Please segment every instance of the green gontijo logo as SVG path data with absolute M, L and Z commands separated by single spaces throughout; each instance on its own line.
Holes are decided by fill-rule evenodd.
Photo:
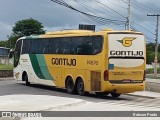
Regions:
M 122 45 L 126 47 L 130 47 L 132 45 L 132 41 L 136 39 L 135 37 L 126 37 L 121 40 L 118 40 L 118 42 L 122 43 Z

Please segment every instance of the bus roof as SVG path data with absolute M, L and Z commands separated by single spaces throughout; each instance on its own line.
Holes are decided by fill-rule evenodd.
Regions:
M 112 33 L 118 34 L 119 33 L 123 34 L 121 33 L 125 33 L 128 34 L 126 33 L 131 34 L 143 34 L 140 32 L 135 31 L 129 30 L 131 31 L 127 30 L 115 31 L 115 30 L 108 28 L 106 29 L 104 29 L 100 31 L 96 31 L 86 30 L 64 30 L 52 32 L 48 32 L 44 35 L 68 35 L 73 34 L 71 35 L 78 34 L 93 34 L 98 33 L 96 34 L 105 33 L 111 34 Z
M 72 36 L 72 35 L 74 36 L 85 35 L 83 36 L 88 35 L 94 35 L 92 34 L 96 35 L 109 34 L 137 34 L 144 35 L 140 32 L 135 31 L 129 30 L 131 31 L 127 30 L 122 30 L 116 31 L 109 28 L 105 29 L 104 29 L 100 31 L 83 30 L 65 30 L 50 32 L 46 32 L 45 34 L 39 35 L 33 35 L 19 38 L 18 40 L 21 39 L 39 38 L 54 37 L 52 36 L 57 37 L 62 35 L 63 36 L 67 35 L 65 36 Z
M 89 33 L 93 33 L 95 31 L 87 30 L 62 30 L 62 31 L 48 32 L 47 31 L 46 35 L 59 35 L 72 34 L 78 34 Z

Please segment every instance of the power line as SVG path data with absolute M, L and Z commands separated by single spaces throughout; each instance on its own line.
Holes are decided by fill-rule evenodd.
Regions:
M 104 18 L 99 16 L 94 15 L 86 13 L 75 8 L 68 4 L 62 0 L 50 0 L 53 2 L 68 8 L 80 13 L 95 21 L 98 23 L 105 25 L 106 24 L 118 24 L 126 22 L 124 21 L 116 20 Z
M 132 3 L 132 7 L 135 8 L 136 10 L 139 9 L 139 10 L 142 10 L 142 8 L 141 7 L 138 7 L 138 5 L 136 3 L 139 3 L 139 2 L 136 2 L 136 0 L 134 0 L 135 2 L 134 2 L 133 1 L 131 2 Z M 140 27 L 146 31 L 154 35 L 154 33 L 149 30 L 141 25 L 135 22 L 131 21 L 133 23 Z M 125 1 L 123 0 L 121 0 L 124 3 L 128 5 L 128 2 Z M 142 4 L 144 7 L 145 5 Z M 140 3 L 141 4 L 141 3 Z M 143 10 L 144 10 L 144 9 Z M 133 13 L 133 12 L 132 12 Z M 144 19 L 143 20 L 144 20 Z
M 96 1 L 94 0 L 93 2 L 102 9 L 105 10 L 105 12 L 102 12 L 106 14 L 107 12 L 110 12 L 107 7 L 104 6 L 101 6 L 101 5 L 95 2 L 94 1 Z M 111 14 L 107 14 L 107 15 L 115 18 L 116 17 L 111 15 Z M 115 15 L 116 13 L 112 11 Z M 92 0 L 89 1 L 92 1 Z M 106 12 L 106 11 L 108 11 Z M 119 19 L 119 17 L 118 18 Z
M 86 21 L 88 22 L 92 22 L 89 20 L 91 20 L 99 24 L 104 25 L 118 25 L 120 27 L 126 23 L 126 20 L 122 21 L 124 20 L 119 20 L 109 19 L 102 17 L 98 15 L 97 14 L 96 16 L 94 11 L 97 11 L 102 13 L 103 12 L 98 10 L 94 8 L 93 8 L 88 5 L 87 5 L 82 2 L 77 1 L 79 0 L 72 0 L 78 3 L 76 4 L 78 4 L 84 8 L 91 11 L 91 12 L 95 14 L 91 14 L 87 13 L 75 8 L 67 3 L 68 2 L 64 2 L 64 0 L 51 0 L 51 1 L 63 6 L 73 10 L 74 11 L 80 13 L 79 15 Z M 101 8 L 105 10 L 108 9 L 115 13 L 116 14 L 126 19 L 128 18 L 126 17 L 110 7 L 109 7 L 103 3 L 96 0 L 90 0 L 99 6 L 101 6 Z M 150 31 L 150 30 L 139 24 L 135 22 L 131 21 L 134 24 L 148 32 L 154 35 L 154 33 Z M 135 8 L 136 9 L 138 5 L 132 2 L 133 6 L 134 4 L 133 8 L 134 6 Z M 109 0 L 106 0 L 109 2 L 117 6 L 117 5 L 117 4 L 114 3 Z M 120 0 L 124 3 L 128 5 L 128 2 L 127 2 L 123 0 Z M 121 5 L 118 5 L 120 8 Z M 103 8 L 105 7 L 106 9 Z M 142 20 L 144 20 L 143 18 Z M 133 28 L 132 26 L 131 28 Z
M 102 11 L 97 10 L 95 8 L 93 8 L 81 2 L 79 2 L 78 0 L 72 0 L 84 8 L 90 11 L 93 12 L 93 11 L 90 10 L 91 9 L 99 12 L 102 13 Z M 116 23 L 116 25 L 121 25 L 121 23 L 120 24 Z M 106 14 L 106 12 L 103 12 L 104 13 Z M 89 8 L 91 8 L 89 9 Z M 94 12 L 95 13 L 95 12 Z M 108 14 L 107 14 L 108 15 Z
M 153 12 L 157 11 L 158 13 L 159 9 L 158 12 L 156 9 L 148 7 L 141 3 L 136 0 L 134 0 L 135 2 L 135 4 L 137 4 L 141 5 L 142 8 L 142 5 L 144 9 L 145 8 L 149 13 L 150 11 L 149 10 L 153 11 Z
M 142 28 L 150 33 L 154 35 L 155 34 L 146 28 L 135 22 L 131 22 Z
M 144 21 L 142 22 L 152 27 L 153 28 L 151 23 L 146 20 L 140 16 L 133 12 L 132 11 L 132 16 L 136 16 L 136 18 L 137 18 L 142 21 Z
M 128 5 L 128 3 L 126 1 L 122 0 L 121 0 L 122 2 Z
M 102 5 L 106 7 L 112 11 L 116 13 L 122 17 L 126 19 L 126 17 L 121 14 L 113 9 L 102 3 L 98 1 L 93 1 L 95 2 Z
M 131 2 L 134 9 L 138 11 L 138 12 L 142 10 L 144 11 L 142 12 L 149 13 L 147 12 L 151 13 L 148 9 L 140 6 L 140 4 L 138 4 L 135 2 Z
M 87 23 L 92 23 L 93 25 L 92 21 L 87 18 L 89 17 L 83 16 L 83 14 L 78 13 L 86 22 Z
M 109 2 L 123 9 L 127 10 L 127 8 L 121 6 L 115 3 L 110 1 L 111 0 L 106 0 Z

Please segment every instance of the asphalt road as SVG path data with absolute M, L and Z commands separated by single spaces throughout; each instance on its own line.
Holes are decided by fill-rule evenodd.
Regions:
M 143 107 L 146 111 L 148 110 L 152 110 L 156 111 L 157 109 L 159 112 L 160 108 L 160 100 L 147 98 L 131 96 L 126 95 L 122 95 L 118 98 L 113 98 L 109 95 L 110 96 L 98 96 L 94 94 L 90 94 L 86 96 L 72 95 L 66 93 L 66 90 L 63 89 L 46 86 L 41 85 L 33 84 L 30 86 L 25 86 L 25 84 L 20 81 L 10 80 L 6 80 L 4 81 L 0 81 L 0 97 L 11 95 L 45 95 L 53 97 L 53 96 L 67 98 L 65 99 L 70 98 L 83 100 L 89 102 L 99 103 L 117 105 L 121 105 L 122 107 L 126 106 L 134 107 L 138 109 L 139 108 L 143 109 Z M 72 107 L 74 107 L 73 105 Z
M 140 97 L 126 95 L 122 95 L 118 98 L 113 98 L 109 95 L 110 96 L 98 96 L 94 94 L 90 94 L 86 96 L 72 95 L 66 93 L 66 90 L 58 88 L 46 86 L 41 85 L 33 84 L 30 86 L 25 86 L 25 84 L 20 81 L 10 80 L 4 80 L 0 81 L 0 111 L 160 111 L 160 101 L 159 99 L 155 99 Z M 17 117 L 19 118 L 0 118 L 0 120 L 49 120 L 47 119 L 51 120 L 54 118 L 23 118 Z M 111 117 L 109 118 L 106 119 L 110 120 L 122 120 L 122 118 L 117 117 L 116 119 Z M 135 118 L 134 117 L 130 118 L 125 117 L 125 120 L 135 120 Z M 83 118 L 85 120 L 95 120 L 98 118 Z M 152 120 L 153 118 L 152 117 L 148 118 L 143 118 L 147 120 Z M 77 120 L 81 120 L 82 118 L 76 118 Z M 101 119 L 103 118 L 99 118 L 100 120 L 104 120 L 107 118 Z M 55 120 L 60 119 L 55 117 Z M 61 120 L 65 119 L 62 116 Z M 136 120 L 139 120 L 139 118 L 136 118 Z M 68 119 L 71 120 L 70 116 Z M 157 120 L 160 118 L 154 119 Z

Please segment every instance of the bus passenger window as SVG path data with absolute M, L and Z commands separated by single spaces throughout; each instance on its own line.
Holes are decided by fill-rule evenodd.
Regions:
M 48 50 L 49 52 L 49 54 L 58 54 L 59 52 L 59 38 L 51 38 L 49 44 L 50 42 Z
M 58 54 L 59 53 L 59 49 L 57 48 L 56 47 L 56 52 L 54 53 Z
M 93 47 L 92 54 L 94 55 L 99 54 L 102 50 L 102 42 L 103 40 L 101 36 L 93 36 L 92 39 L 93 43 Z
M 77 48 L 76 53 L 76 54 L 81 55 L 83 54 L 83 48 Z
M 59 38 L 61 39 L 60 42 L 60 51 L 58 51 L 62 54 L 70 54 L 70 38 Z
M 14 67 L 16 67 L 18 65 L 20 57 L 21 50 L 22 40 L 20 40 L 16 42 L 16 46 L 14 54 Z
M 99 53 L 101 51 L 99 49 L 95 49 L 93 52 L 94 55 Z
M 69 49 L 64 49 L 63 52 L 63 54 L 70 54 L 70 53 Z
M 29 52 L 30 44 L 30 40 L 26 39 L 24 40 L 23 41 L 22 54 L 28 54 Z

